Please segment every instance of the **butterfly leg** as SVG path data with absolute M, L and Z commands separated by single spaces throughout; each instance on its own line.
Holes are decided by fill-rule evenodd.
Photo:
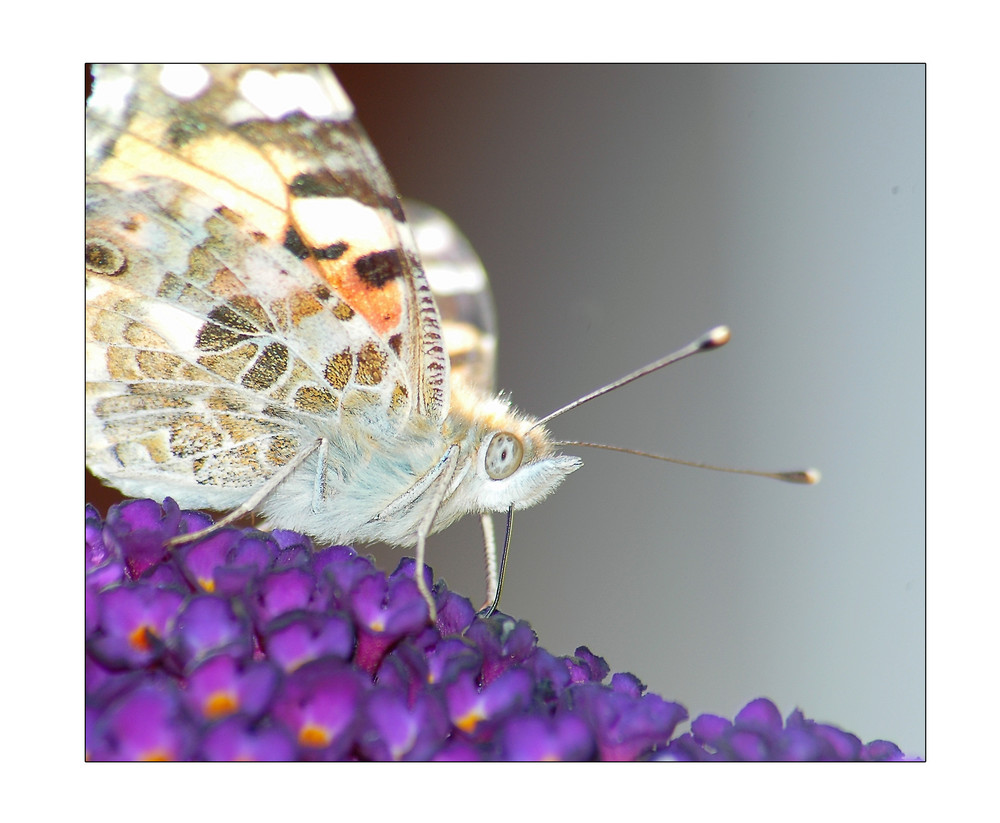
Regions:
M 321 505 L 326 498 L 326 466 L 327 448 L 328 442 L 326 438 L 321 438 L 318 444 L 317 464 L 316 473 L 314 481 L 312 507 L 312 511 L 316 512 L 320 511 Z
M 166 545 L 170 547 L 190 542 L 212 534 L 253 510 L 258 505 L 311 455 L 320 445 L 326 443 L 325 438 L 316 441 L 296 455 L 292 460 L 273 475 L 252 495 L 245 502 L 209 527 L 195 532 L 179 535 L 167 541 Z
M 439 508 L 448 490 L 458 464 L 459 445 L 452 445 L 445 454 L 440 471 L 431 489 L 432 494 L 427 503 L 426 512 L 418 527 L 414 576 L 418 588 L 428 606 L 430 623 L 435 623 L 437 617 L 436 606 L 424 578 L 425 541 L 431 529 Z
M 483 618 L 488 618 L 495 612 L 499 605 L 512 530 L 514 507 L 513 502 L 509 507 L 503 547 L 500 556 L 499 567 L 494 569 L 494 579 L 488 582 L 488 587 L 491 591 L 491 599 L 479 610 L 478 615 Z M 495 544 L 492 556 L 495 565 Z M 490 530 L 492 533 L 492 521 L 490 521 Z M 487 564 L 489 569 L 489 558 Z
M 484 541 L 484 554 L 487 590 L 486 599 L 479 611 L 485 611 L 493 602 L 496 596 L 498 585 L 497 573 L 496 544 L 495 529 L 491 513 L 485 512 L 480 514 L 481 523 Z

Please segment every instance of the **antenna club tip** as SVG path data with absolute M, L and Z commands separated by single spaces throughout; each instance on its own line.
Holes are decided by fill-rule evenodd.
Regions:
M 790 472 L 785 472 L 774 475 L 778 478 L 788 482 L 806 485 L 814 485 L 819 483 L 821 479 L 821 474 L 819 470 L 814 468 Z
M 720 325 L 707 332 L 703 339 L 704 341 L 703 346 L 706 348 L 716 348 L 724 345 L 729 342 L 731 335 L 729 327 L 724 325 Z

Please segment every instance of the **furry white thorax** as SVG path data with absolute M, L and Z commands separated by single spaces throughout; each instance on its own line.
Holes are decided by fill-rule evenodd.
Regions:
M 475 397 L 469 392 L 452 392 L 453 408 L 440 426 L 418 417 L 411 418 L 399 433 L 384 440 L 344 437 L 333 431 L 325 432 L 326 448 L 320 447 L 264 500 L 260 507 L 272 526 L 305 532 L 324 542 L 381 542 L 410 547 L 416 542 L 418 529 L 441 482 L 449 484 L 429 532 L 434 534 L 468 513 L 507 511 L 512 502 L 517 510 L 535 505 L 556 489 L 566 476 L 582 465 L 580 458 L 557 454 L 544 427 L 531 428 L 535 420 L 512 409 L 504 396 Z M 521 441 L 524 451 L 521 465 L 505 479 L 492 479 L 485 470 L 485 451 L 495 432 L 509 432 Z

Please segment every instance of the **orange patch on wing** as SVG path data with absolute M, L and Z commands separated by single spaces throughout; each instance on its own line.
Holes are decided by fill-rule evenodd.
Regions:
M 404 308 L 404 296 L 398 278 L 390 280 L 378 286 L 367 283 L 358 276 L 354 267 L 355 261 L 366 254 L 347 254 L 335 261 L 317 261 L 321 275 L 341 299 L 345 301 L 356 313 L 361 314 L 376 333 L 383 338 L 401 325 Z

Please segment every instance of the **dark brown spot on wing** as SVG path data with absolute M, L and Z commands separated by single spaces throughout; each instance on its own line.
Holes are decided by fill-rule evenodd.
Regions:
M 92 272 L 107 276 L 117 276 L 123 274 L 127 267 L 127 258 L 121 249 L 115 245 L 102 238 L 91 238 L 86 241 L 85 254 L 86 268 Z
M 350 381 L 352 368 L 352 355 L 350 349 L 345 349 L 328 359 L 324 372 L 324 378 L 335 390 L 342 391 Z
M 372 342 L 368 342 L 362 348 L 357 357 L 358 364 L 356 378 L 356 382 L 360 385 L 374 386 L 382 382 L 387 359 L 385 354 Z
M 246 343 L 236 348 L 220 354 L 208 355 L 203 355 L 198 358 L 198 364 L 229 381 L 235 381 L 239 375 L 256 357 L 258 350 L 258 346 L 252 343 Z
M 243 385 L 253 390 L 262 391 L 274 385 L 285 373 L 288 363 L 288 348 L 282 343 L 274 342 L 265 347 L 252 366 L 242 378 Z
M 336 260 L 343 256 L 349 246 L 343 242 L 336 242 L 323 247 L 312 247 L 307 244 L 294 226 L 288 226 L 283 243 L 285 248 L 300 260 L 304 260 L 311 257 L 317 260 Z
M 355 314 L 354 309 L 344 301 L 340 301 L 333 309 L 333 314 L 338 320 L 347 321 L 351 319 Z
M 285 237 L 283 243 L 284 247 L 296 257 L 301 260 L 306 259 L 309 255 L 309 250 L 305 243 L 297 231 L 293 226 L 289 226 L 286 231 Z
M 404 272 L 402 256 L 397 250 L 391 249 L 371 253 L 362 257 L 355 261 L 354 268 L 357 275 L 366 286 L 373 289 L 380 289 L 390 282 L 402 276 Z
M 301 411 L 318 415 L 329 415 L 335 413 L 338 407 L 338 398 L 326 389 L 312 386 L 302 386 L 296 391 L 293 402 L 296 408 Z
M 205 452 L 220 447 L 223 442 L 222 435 L 197 415 L 182 415 L 172 422 L 169 429 L 170 447 L 171 453 L 177 457 L 185 457 Z
M 259 329 L 227 306 L 220 306 L 210 311 L 209 320 L 199 331 L 196 341 L 196 347 L 203 351 L 221 351 L 232 347 L 245 340 L 250 336 L 259 333 Z

